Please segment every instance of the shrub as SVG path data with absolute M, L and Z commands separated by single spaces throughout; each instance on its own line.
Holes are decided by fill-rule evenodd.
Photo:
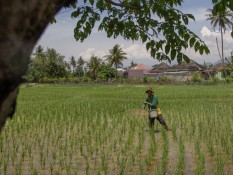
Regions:
M 86 76 L 85 76 L 81 78 L 81 81 L 84 82 L 91 82 L 92 81 L 90 77 Z
M 139 84 L 143 83 L 143 79 L 134 77 L 135 78 L 130 78 L 129 81 L 130 84 Z
M 161 78 L 160 76 L 158 80 L 157 80 L 159 84 L 170 84 L 172 82 L 172 78 L 167 76 L 162 76 Z
M 225 78 L 225 81 L 228 83 L 232 82 L 232 78 L 229 76 Z
M 211 80 L 212 82 L 217 83 L 220 81 L 218 77 L 216 76 L 214 76 Z
M 143 82 L 146 83 L 155 83 L 156 81 L 154 77 L 144 77 Z
M 198 83 L 202 81 L 201 76 L 199 72 L 195 72 L 192 77 L 191 80 L 192 81 L 195 83 Z

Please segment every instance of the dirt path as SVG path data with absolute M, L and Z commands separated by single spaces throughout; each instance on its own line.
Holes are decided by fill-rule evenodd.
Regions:
M 172 137 L 171 133 L 167 133 L 169 134 L 168 138 L 169 136 L 169 146 L 168 159 L 168 163 L 167 170 L 166 174 L 169 175 L 175 174 L 175 170 L 178 159 L 178 145 L 177 141 L 174 141 Z
M 194 161 L 194 145 L 189 143 L 185 144 L 185 165 L 184 174 L 187 175 L 193 175 L 195 174 L 194 169 L 195 169 L 194 164 L 195 166 Z

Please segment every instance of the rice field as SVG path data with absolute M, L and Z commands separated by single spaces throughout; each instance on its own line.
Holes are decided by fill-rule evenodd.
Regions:
M 143 103 L 146 96 L 145 90 L 148 86 L 123 85 L 40 85 L 33 87 L 21 87 L 19 95 L 16 113 L 13 120 L 8 121 L 0 136 L 0 175 L 39 175 L 43 174 L 54 175 L 76 175 L 80 174 L 93 175 L 111 174 L 128 175 L 160 175 L 164 174 L 179 175 L 203 175 L 233 175 L 233 85 L 199 86 L 152 86 L 159 98 L 159 103 L 164 118 L 171 130 L 167 133 L 157 122 L 153 130 L 147 127 L 147 112 L 142 110 Z

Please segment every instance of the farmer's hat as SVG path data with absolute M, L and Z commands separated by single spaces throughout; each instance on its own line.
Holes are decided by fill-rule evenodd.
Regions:
M 152 88 L 148 88 L 145 92 L 146 93 L 150 92 L 149 91 L 153 93 L 154 93 L 153 89 Z

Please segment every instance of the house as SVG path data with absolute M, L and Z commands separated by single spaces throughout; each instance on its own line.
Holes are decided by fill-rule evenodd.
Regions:
M 174 80 L 178 81 L 182 81 L 191 80 L 193 72 L 197 72 L 197 71 L 204 75 L 205 73 L 204 74 L 205 67 L 199 64 L 192 60 L 191 59 L 189 63 L 187 63 L 184 61 L 183 60 L 180 64 L 174 65 L 170 67 L 170 66 L 164 63 L 161 63 L 152 67 L 154 68 L 145 75 L 150 76 L 151 76 L 157 79 L 164 76 L 169 77 Z
M 224 70 L 227 70 L 227 64 L 225 63 L 219 63 L 217 64 L 212 67 L 208 69 L 205 70 L 208 71 L 209 75 L 212 76 L 216 75 L 217 78 L 222 79 Z
M 170 66 L 165 63 L 161 62 L 163 63 L 157 64 L 155 64 L 150 72 L 152 73 L 155 72 L 153 73 L 157 72 L 158 72 L 158 73 L 167 71 L 170 67 Z
M 148 78 L 148 76 L 151 77 L 155 77 L 153 78 L 158 79 L 163 76 L 164 76 L 164 73 L 171 67 L 165 63 L 161 62 L 163 63 L 157 64 L 156 64 L 152 66 L 153 68 L 145 74 Z
M 144 78 L 146 73 L 148 73 L 151 69 L 151 68 L 146 66 L 143 64 L 139 64 L 135 66 L 130 68 L 128 71 L 128 78 Z

